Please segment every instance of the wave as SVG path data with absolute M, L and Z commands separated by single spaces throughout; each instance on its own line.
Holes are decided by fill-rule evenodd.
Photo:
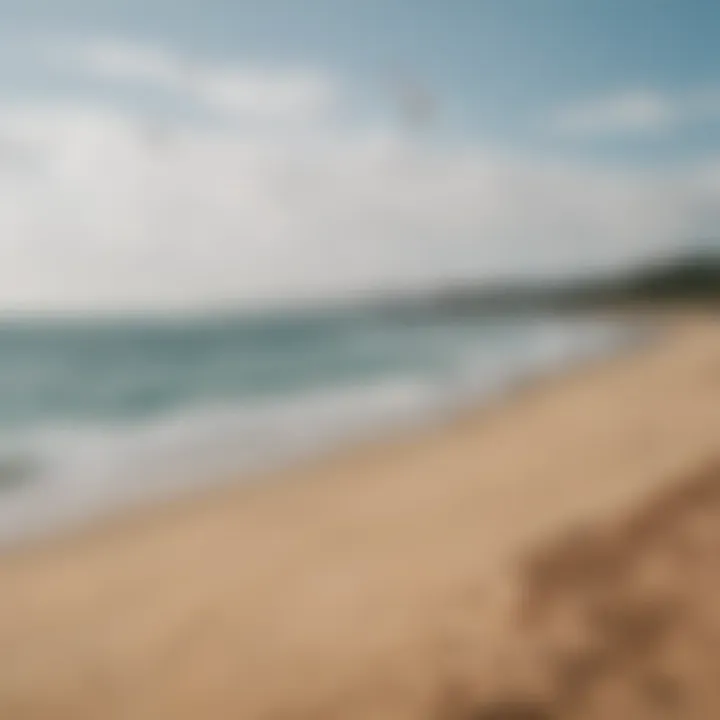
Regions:
M 519 381 L 565 368 L 569 364 L 610 352 L 638 337 L 637 331 L 610 325 L 551 321 L 535 327 L 531 333 L 509 335 L 503 343 L 476 342 L 465 347 L 454 364 L 440 371 L 399 373 L 370 384 L 335 386 L 263 401 L 238 401 L 189 406 L 144 422 L 89 423 L 38 427 L 7 437 L 0 448 L 0 542 L 6 543 L 59 528 L 99 514 L 179 493 L 230 478 L 257 476 L 260 472 L 307 459 L 343 445 L 369 441 L 445 418 L 469 406 L 496 398 Z

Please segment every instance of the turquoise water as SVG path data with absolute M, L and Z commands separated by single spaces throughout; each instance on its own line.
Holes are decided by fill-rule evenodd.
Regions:
M 438 417 L 497 394 L 524 375 L 540 372 L 612 348 L 619 340 L 620 329 L 606 323 L 552 318 L 439 320 L 428 317 L 404 321 L 368 311 L 350 310 L 174 320 L 79 321 L 20 321 L 0 323 L 0 539 L 23 536 L 130 502 L 140 501 L 213 481 L 238 471 L 263 469 L 321 452 L 339 444 L 372 437 Z

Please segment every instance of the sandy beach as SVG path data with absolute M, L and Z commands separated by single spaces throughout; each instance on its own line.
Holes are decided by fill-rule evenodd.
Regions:
M 627 353 L 518 390 L 495 408 L 478 410 L 446 425 L 279 473 L 266 481 L 215 490 L 0 556 L 0 718 L 15 720 L 157 720 L 327 718 L 416 719 L 716 717 L 720 712 L 720 692 L 712 689 L 711 676 L 720 677 L 718 648 L 696 638 L 718 637 L 717 578 L 720 466 L 720 324 L 702 317 L 675 323 L 661 339 Z M 617 626 L 629 606 L 638 625 L 646 627 L 670 606 L 676 610 L 672 637 L 665 670 L 651 674 L 637 645 L 625 647 L 635 625 Z M 598 597 L 617 625 L 593 626 Z M 707 516 L 699 526 L 686 519 L 704 508 Z M 683 588 L 683 597 L 667 596 L 670 585 Z M 694 560 L 677 562 L 679 546 Z M 634 677 L 648 692 L 639 701 Z M 706 528 L 687 541 L 689 526 Z

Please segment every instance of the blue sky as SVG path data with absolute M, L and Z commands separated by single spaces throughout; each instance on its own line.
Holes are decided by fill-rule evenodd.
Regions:
M 172 39 L 188 50 L 234 54 L 252 60 L 333 64 L 351 72 L 371 72 L 389 61 L 410 62 L 436 74 L 438 79 L 460 88 L 471 85 L 476 65 L 486 70 L 494 83 L 503 78 L 516 87 L 540 82 L 544 91 L 554 87 L 570 93 L 600 84 L 658 82 L 662 85 L 713 80 L 714 65 L 720 56 L 716 41 L 720 10 L 714 0 L 583 0 L 428 0 L 266 0 L 262 2 L 215 0 L 194 3 L 174 0 L 105 0 L 27 0 L 22 3 L 0 3 L 6 30 L 45 30 L 53 32 L 130 35 L 149 41 Z
M 568 272 L 583 266 L 620 263 L 715 233 L 720 201 L 720 3 L 703 0 L 221 0 L 190 3 L 174 0 L 27 0 L 0 4 L 0 184 L 0 308 L 55 307 L 183 306 L 341 292 L 513 272 Z M 398 120 L 402 94 L 413 85 L 436 100 L 434 119 L 415 134 Z
M 557 152 L 564 146 L 544 131 L 543 118 L 554 106 L 631 88 L 673 94 L 720 83 L 720 45 L 716 39 L 720 24 L 720 5 L 712 0 L 521 0 L 303 0 L 229 1 L 126 0 L 112 2 L 93 0 L 27 0 L 23 3 L 0 3 L 0 15 L 5 36 L 38 33 L 131 38 L 148 43 L 170 43 L 180 51 L 202 56 L 270 66 L 298 65 L 330 69 L 355 87 L 358 96 L 366 99 L 369 111 L 386 111 L 391 104 L 387 89 L 400 75 L 416 78 L 436 93 L 444 111 L 437 131 L 468 136 L 489 136 L 512 143 L 528 143 Z M 720 144 L 719 122 L 699 122 L 660 137 L 600 138 L 565 143 L 565 150 L 627 156 L 649 161 L 706 151 Z M 2 88 L 19 95 L 36 89 L 58 90 L 58 77 L 48 77 L 47 67 L 9 65 L 2 70 Z

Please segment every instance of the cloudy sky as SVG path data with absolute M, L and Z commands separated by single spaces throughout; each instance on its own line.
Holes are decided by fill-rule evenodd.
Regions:
M 425 285 L 454 279 L 530 273 L 553 274 L 617 265 L 720 235 L 720 4 L 711 0 L 235 0 L 0 0 L 0 311 L 123 311 L 181 309 L 323 297 Z

